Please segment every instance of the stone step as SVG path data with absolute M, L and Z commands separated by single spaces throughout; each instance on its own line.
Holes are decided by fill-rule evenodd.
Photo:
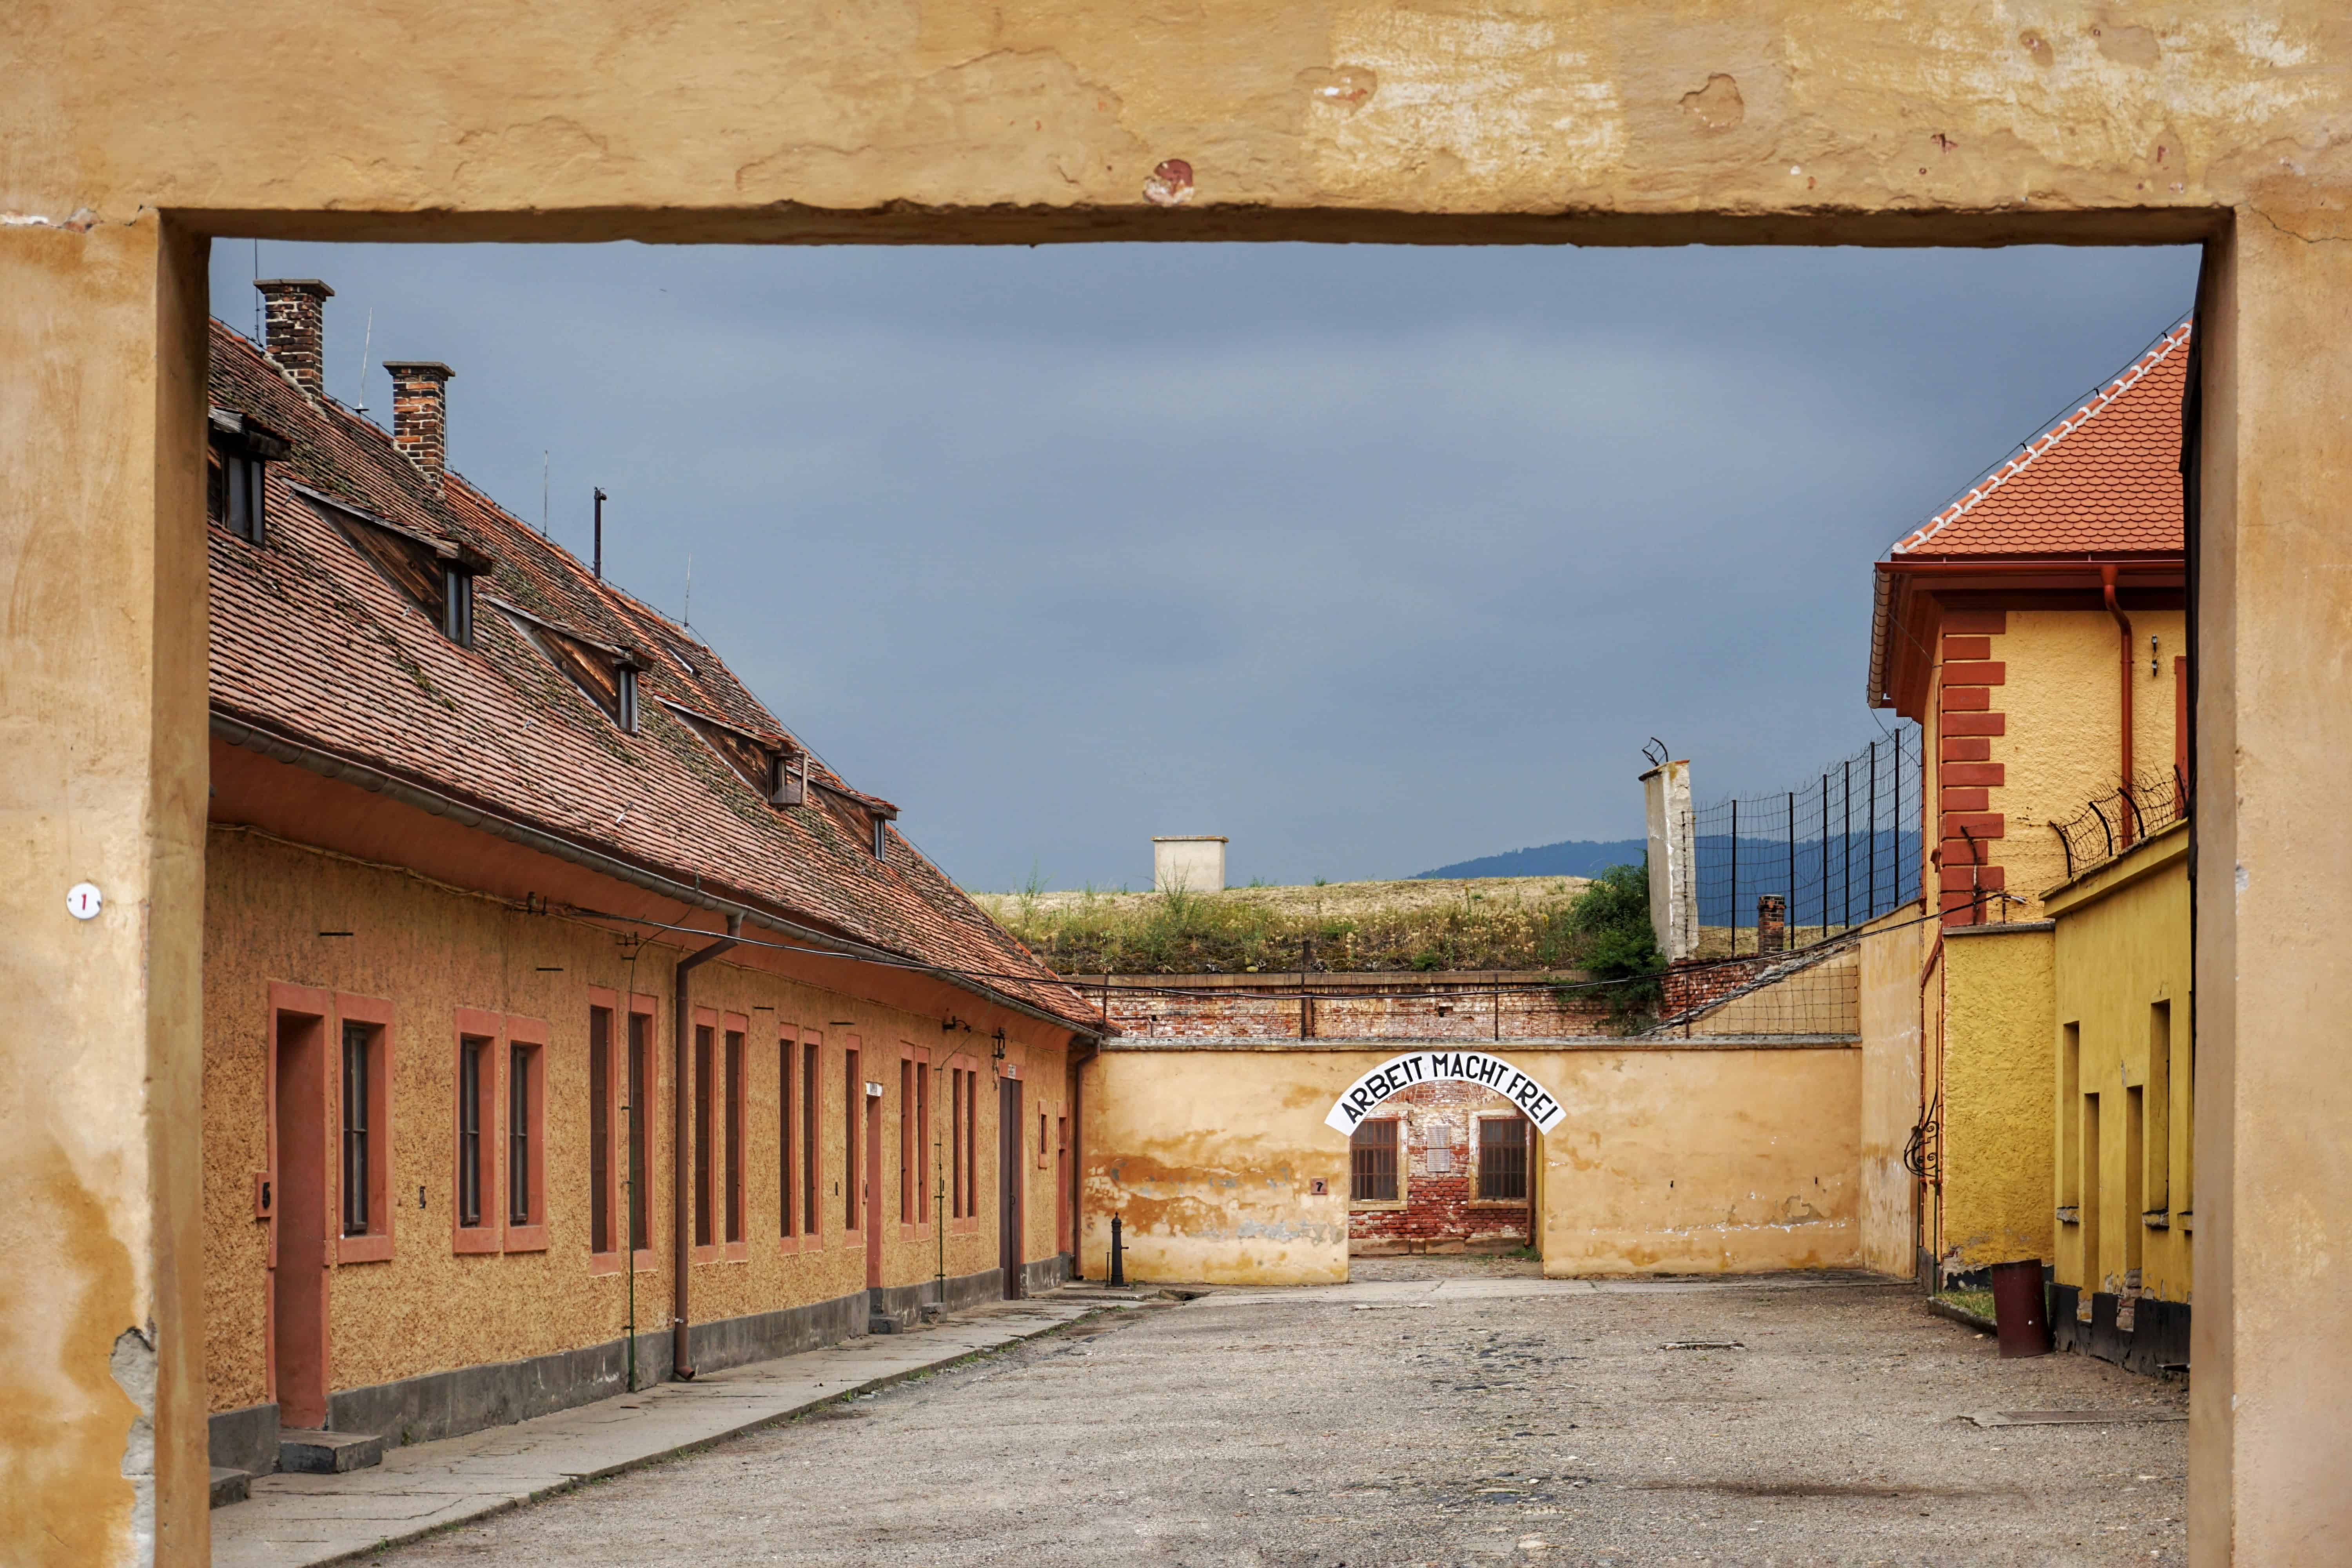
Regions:
M 210 1507 L 218 1508 L 246 1501 L 249 1499 L 252 1476 L 245 1470 L 213 1466 L 210 1469 Z
M 341 1473 L 381 1464 L 384 1448 L 380 1436 L 315 1430 L 281 1430 L 279 1448 L 279 1468 L 284 1471 L 317 1474 Z

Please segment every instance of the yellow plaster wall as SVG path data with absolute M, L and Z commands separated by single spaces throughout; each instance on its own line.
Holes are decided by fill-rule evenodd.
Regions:
M 1940 1255 L 1947 1265 L 1970 1268 L 2019 1258 L 2049 1258 L 2051 1253 L 2053 1161 L 2048 1132 L 2049 1086 L 2054 1059 L 2052 934 L 2046 930 L 1944 935 L 1941 960 L 1943 965 Z
M 252 1217 L 252 1176 L 268 1166 L 265 1088 L 268 988 L 272 980 L 391 1000 L 396 1007 L 392 1090 L 394 1259 L 331 1268 L 330 1386 L 341 1390 L 467 1364 L 526 1357 L 620 1339 L 627 1325 L 625 1276 L 588 1271 L 587 987 L 658 996 L 651 1193 L 653 1265 L 636 1273 L 639 1331 L 664 1325 L 670 1302 L 671 995 L 677 948 L 649 942 L 634 965 L 612 934 L 243 830 L 215 827 L 207 853 L 204 1088 L 205 1353 L 214 1410 L 265 1401 L 266 1226 Z M 944 1270 L 951 1278 L 996 1267 L 996 1108 L 987 1040 L 942 1036 L 938 1021 L 811 987 L 720 958 L 695 972 L 694 1005 L 747 1016 L 746 1258 L 693 1264 L 691 1313 L 697 1322 L 811 1304 L 864 1289 L 866 1255 L 845 1232 L 845 1043 L 856 1034 L 866 1055 L 859 1076 L 883 1081 L 885 1283 L 919 1284 L 942 1268 L 936 1226 L 898 1224 L 898 1046 L 963 1051 L 983 1077 L 978 1100 L 979 1215 L 947 1227 Z M 450 1241 L 456 1012 L 460 1006 L 545 1019 L 547 1250 L 536 1253 L 457 1255 Z M 821 1247 L 786 1250 L 778 1234 L 778 1026 L 823 1035 Z M 1016 1039 L 1007 1048 L 1054 1114 L 1062 1100 L 1062 1051 Z M 1053 1255 L 1052 1184 L 1028 1168 L 1028 1258 Z M 944 1140 L 946 1093 L 934 1078 L 932 1129 Z M 1034 1098 L 1026 1142 L 1034 1165 Z
M 1547 1277 L 1685 1272 L 1739 1273 L 1855 1266 L 1861 1261 L 1857 1167 L 1862 1053 L 1851 1047 L 1765 1049 L 1567 1051 L 1515 1058 L 1560 1100 L 1569 1117 L 1542 1140 L 1545 1173 L 1540 1219 Z
M 1338 1282 L 1348 1278 L 1349 1140 L 1323 1123 L 1334 1102 L 1358 1076 L 1402 1047 L 1378 1051 L 1153 1051 L 1106 1049 L 1085 1066 L 1085 1230 L 1081 1256 L 1096 1268 L 1108 1253 L 1111 1215 L 1121 1215 L 1129 1278 L 1219 1283 L 1294 1284 Z
M 2127 856 L 2051 893 L 2055 917 L 2055 1013 L 2062 1054 L 2069 1023 L 2079 1029 L 2078 1081 L 2071 1098 L 2059 1087 L 2053 1140 L 2063 1160 L 2069 1118 L 2084 1114 L 2084 1094 L 2099 1094 L 2098 1170 L 2078 1164 L 2072 1183 L 2061 1169 L 2056 1201 L 2084 1209 L 2099 1205 L 2099 1258 L 2085 1258 L 2084 1224 L 2059 1224 L 2055 1277 L 2062 1282 L 2112 1292 L 2131 1284 L 2130 1271 L 2139 1269 L 2138 1288 L 2165 1300 L 2191 1300 L 2193 1076 L 2177 1069 L 2194 1062 L 2186 826 L 2158 836 Z M 2142 1094 L 2144 1157 L 2138 1210 L 2126 1204 L 2126 1091 L 2137 1086 Z M 2157 1003 L 2169 1003 L 2169 1032 L 2159 1047 L 2150 1014 Z M 2161 1215 L 2161 1229 L 2145 1223 L 2148 1215 Z
M 1991 702 L 2007 715 L 2006 733 L 1992 740 L 1991 759 L 2005 765 L 2004 784 L 1989 791 L 1989 807 L 2006 814 L 2005 836 L 1988 857 L 2006 868 L 2006 891 L 2015 899 L 2002 912 L 1988 905 L 1987 921 L 2042 919 L 2040 894 L 2067 874 L 2063 852 L 2049 823 L 2072 819 L 2095 797 L 2115 792 L 2120 769 L 2119 630 L 2105 611 L 2010 611 L 2005 634 L 1991 638 L 1991 658 L 2005 662 L 2006 685 L 1992 689 Z M 2134 761 L 2137 770 L 2168 769 L 2173 763 L 2176 709 L 2173 658 L 2186 651 L 2181 611 L 2134 611 Z M 2158 674 L 2148 674 L 2147 637 L 2158 637 Z
M 1867 927 L 1859 946 L 1857 1006 L 1862 1048 L 1862 1079 L 1858 1151 L 1863 1263 L 1875 1272 L 1908 1278 L 1916 1273 L 1916 1178 L 1903 1165 L 1903 1153 L 1921 1110 L 1922 967 L 1935 931 L 1922 903 L 1910 903 Z
M 1542 1084 L 1569 1111 L 1568 1119 L 1542 1139 L 1538 1207 L 1546 1274 L 1555 1276 L 1850 1267 L 1860 1261 L 1857 1163 L 1861 1053 L 1852 1048 L 1680 1048 L 1663 1044 L 1635 1047 L 1565 1048 L 1506 1045 L 1498 1053 Z M 1349 1141 L 1323 1122 L 1342 1089 L 1402 1047 L 1390 1042 L 1374 1051 L 1108 1049 L 1087 1066 L 1087 1258 L 1103 1255 L 1111 1214 L 1124 1215 L 1131 1273 L 1141 1279 L 1260 1284 L 1323 1283 L 1347 1278 Z

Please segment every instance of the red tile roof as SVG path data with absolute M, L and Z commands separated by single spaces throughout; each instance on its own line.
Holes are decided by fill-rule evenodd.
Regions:
M 887 859 L 877 861 L 861 796 L 812 760 L 811 779 L 844 793 L 813 790 L 803 806 L 772 806 L 666 702 L 795 752 L 803 749 L 698 637 L 606 582 L 452 472 L 437 485 L 373 423 L 301 389 L 255 345 L 215 321 L 212 325 L 211 403 L 248 415 L 292 443 L 289 456 L 268 464 L 267 544 L 258 547 L 215 525 L 211 530 L 211 701 L 216 712 L 514 818 L 540 830 L 919 963 L 988 975 L 985 987 L 1081 1027 L 1096 1027 L 1099 1015 L 887 826 Z M 300 494 L 299 485 L 415 534 L 475 547 L 498 563 L 478 580 L 474 647 L 457 646 L 354 547 L 327 507 Z M 499 602 L 593 643 L 633 647 L 645 656 L 638 731 L 625 733 L 523 636 Z
M 2179 553 L 2185 549 L 2179 456 L 2190 325 L 2185 321 L 2169 331 L 2096 395 L 1895 545 L 1895 558 Z

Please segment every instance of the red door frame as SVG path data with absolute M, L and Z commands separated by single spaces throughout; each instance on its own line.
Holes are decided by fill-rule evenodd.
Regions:
M 317 1429 L 326 1425 L 330 1370 L 329 1290 L 331 1260 L 328 1089 L 329 1026 L 336 1011 L 326 991 L 273 984 L 269 989 L 269 1050 L 267 1089 L 270 1164 L 268 1390 L 285 1429 Z
M 881 1208 L 882 1190 L 882 1097 L 865 1093 L 865 1190 L 862 1209 L 866 1244 L 866 1285 L 871 1289 L 883 1285 L 884 1245 L 884 1221 Z

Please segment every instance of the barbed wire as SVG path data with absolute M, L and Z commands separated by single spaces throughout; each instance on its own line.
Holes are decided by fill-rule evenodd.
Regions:
M 2091 800 L 2075 816 L 2048 824 L 2062 842 L 2069 879 L 2114 858 L 2136 843 L 2189 816 L 2190 805 L 2188 784 L 2181 771 L 2174 766 L 2141 769 L 2129 784 Z

